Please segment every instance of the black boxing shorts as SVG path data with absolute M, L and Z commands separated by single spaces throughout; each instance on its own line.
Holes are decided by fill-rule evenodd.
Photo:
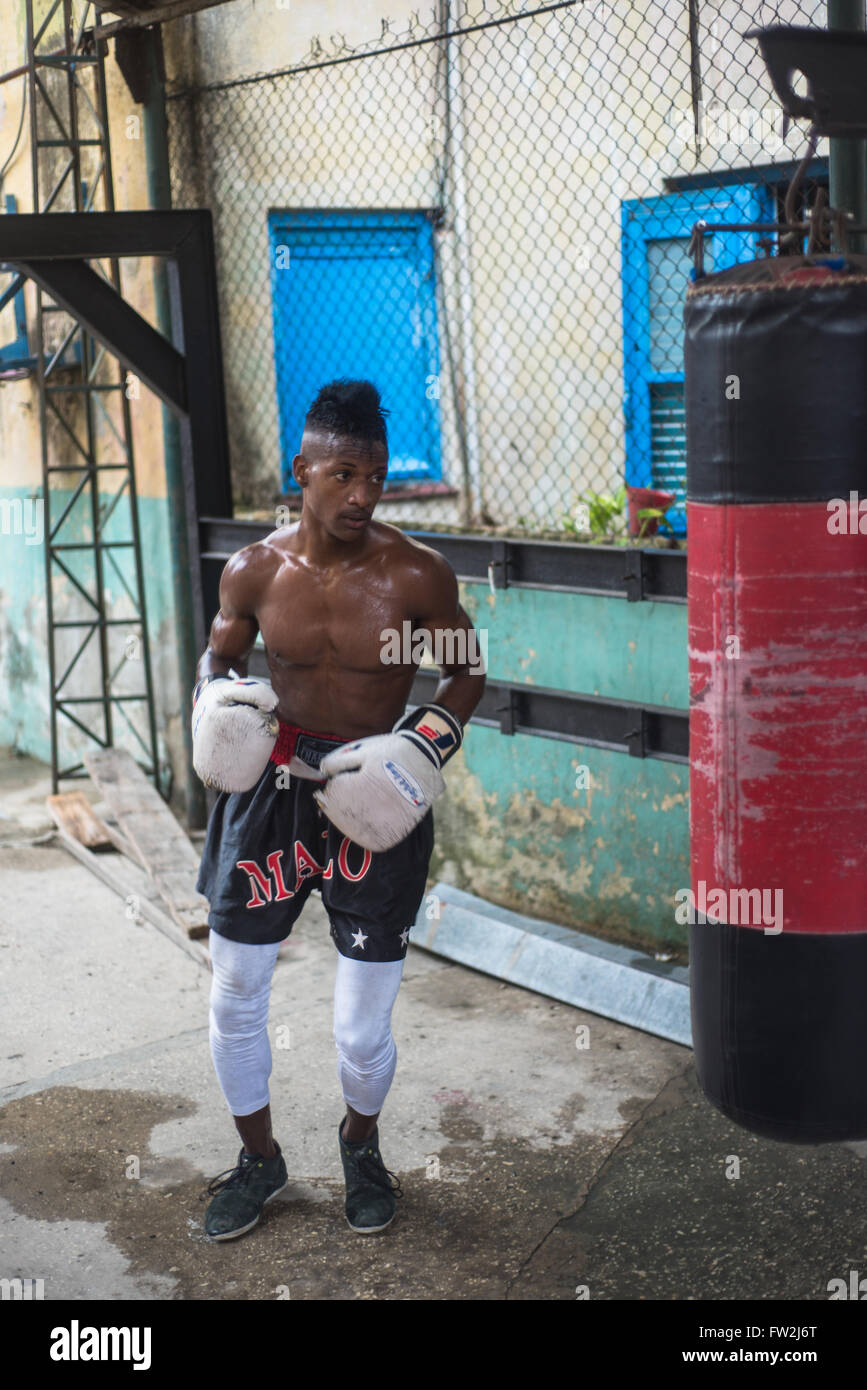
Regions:
M 434 835 L 432 809 L 404 840 L 386 852 L 374 853 L 355 844 L 333 826 L 313 799 L 313 792 L 327 780 L 315 775 L 322 757 L 351 740 L 305 730 L 282 722 L 269 764 L 256 785 L 245 793 L 219 793 L 209 820 L 196 887 L 209 900 L 209 929 L 231 940 L 253 944 L 274 943 L 286 939 L 312 890 L 318 887 L 331 924 L 331 937 L 343 956 L 378 962 L 401 960 L 406 953 L 409 935 L 424 894 Z

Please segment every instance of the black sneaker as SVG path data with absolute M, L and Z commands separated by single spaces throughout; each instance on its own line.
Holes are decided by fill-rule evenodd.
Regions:
M 343 1120 L 338 1132 L 340 1150 L 346 1184 L 345 1214 L 350 1228 L 359 1233 L 370 1234 L 384 1230 L 391 1222 L 395 1213 L 396 1199 L 404 1195 L 397 1177 L 384 1167 L 378 1147 L 378 1126 L 368 1140 L 348 1144 L 342 1139 Z
M 236 1238 L 253 1228 L 259 1221 L 265 1205 L 288 1185 L 288 1175 L 280 1147 L 275 1143 L 276 1155 L 270 1158 L 247 1154 L 242 1146 L 237 1167 L 215 1177 L 208 1185 L 206 1195 L 214 1195 L 205 1213 L 205 1232 L 213 1240 L 218 1241 Z

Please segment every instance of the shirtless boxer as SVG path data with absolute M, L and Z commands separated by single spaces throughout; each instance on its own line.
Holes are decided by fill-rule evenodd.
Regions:
M 346 1113 L 338 1129 L 349 1226 L 362 1234 L 382 1230 L 392 1220 L 400 1185 L 380 1159 L 377 1120 L 396 1068 L 391 1015 L 403 968 L 409 934 L 424 893 L 433 840 L 432 803 L 444 788 L 440 767 L 457 749 L 486 682 L 480 664 L 444 665 L 433 703 L 404 714 L 417 663 L 383 661 L 385 630 L 403 631 L 404 620 L 431 634 L 473 630 L 459 602 L 455 574 L 439 553 L 371 517 L 387 479 L 387 430 L 378 392 L 370 382 L 337 381 L 321 389 L 308 414 L 293 474 L 302 491 L 302 519 L 235 553 L 224 567 L 208 648 L 199 663 L 193 702 L 194 766 L 205 783 L 220 790 L 208 826 L 197 887 L 210 902 L 210 1044 L 217 1077 L 243 1143 L 237 1166 L 211 1181 L 204 1228 L 213 1240 L 232 1239 L 251 1229 L 289 1178 L 280 1147 L 272 1137 L 268 1082 L 272 1064 L 266 1024 L 276 955 L 314 886 L 319 887 L 338 954 L 334 1002 L 334 1034 Z M 246 678 L 247 660 L 261 629 L 272 684 Z

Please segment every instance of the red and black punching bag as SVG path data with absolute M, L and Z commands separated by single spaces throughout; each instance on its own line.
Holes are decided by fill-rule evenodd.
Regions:
M 690 286 L 684 311 L 689 606 L 691 890 L 696 911 L 714 905 L 689 927 L 693 1042 L 700 1086 L 715 1106 L 747 1129 L 775 1139 L 806 1143 L 867 1138 L 867 256 L 768 258 L 703 277 Z

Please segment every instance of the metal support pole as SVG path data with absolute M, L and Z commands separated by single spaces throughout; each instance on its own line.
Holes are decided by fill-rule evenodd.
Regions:
M 465 81 L 460 39 L 445 38 L 445 51 L 450 147 L 446 154 L 452 180 L 454 251 L 458 302 L 461 400 L 464 425 L 463 437 L 466 444 L 465 471 L 465 521 L 481 520 L 483 509 L 476 376 L 474 292 L 471 259 L 472 236 L 470 232 L 465 151 L 467 145 L 464 114 Z M 443 27 L 447 33 L 449 26 L 449 4 L 444 4 Z
M 40 422 L 40 437 L 45 529 L 44 557 L 45 561 L 46 624 L 49 682 L 52 794 L 59 792 L 58 765 L 58 725 L 55 695 L 57 671 L 52 635 L 54 623 L 52 556 L 53 522 L 51 512 L 51 497 L 48 482 L 49 455 L 46 413 L 44 332 L 42 293 L 36 289 L 35 350 Z M 38 153 L 39 124 L 36 96 L 36 67 L 37 21 L 32 0 L 26 6 L 26 34 L 28 61 L 28 93 L 33 213 L 41 213 Z
M 173 413 L 163 405 L 162 413 L 176 634 L 176 645 L 180 690 L 180 716 L 184 742 L 186 810 L 188 828 L 202 828 L 207 820 L 204 789 L 193 768 L 189 701 L 195 681 L 195 671 L 200 654 L 196 649 L 192 608 L 191 569 L 187 535 L 188 527 L 179 422 Z M 171 204 L 167 122 L 164 85 L 161 79 L 158 46 L 160 40 L 159 29 L 144 30 L 142 49 L 147 73 L 147 93 L 143 106 L 143 117 L 149 204 L 150 208 L 170 210 Z M 172 330 L 167 269 L 163 258 L 155 258 L 153 271 L 157 327 L 171 342 Z
M 845 210 L 853 214 L 856 223 L 867 223 L 867 144 L 864 140 L 832 137 L 829 141 L 829 191 L 831 207 Z M 865 0 L 827 0 L 827 29 L 836 30 L 865 31 Z M 865 251 L 865 237 L 858 234 L 850 239 L 851 250 L 859 252 Z

